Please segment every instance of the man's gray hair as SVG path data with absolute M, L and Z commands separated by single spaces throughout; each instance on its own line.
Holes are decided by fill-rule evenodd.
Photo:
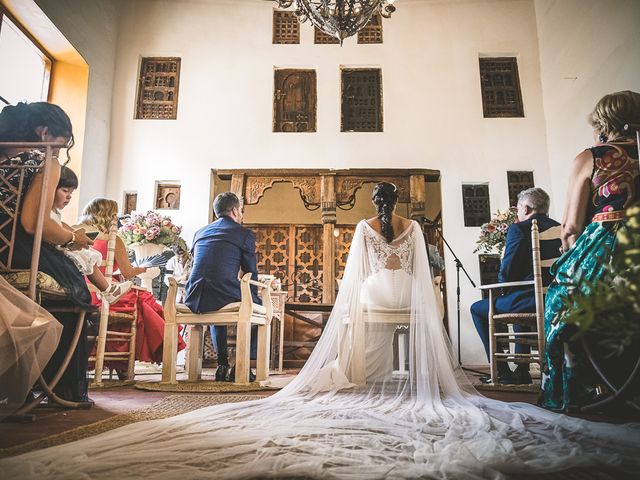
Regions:
M 528 206 L 533 209 L 536 213 L 543 214 L 548 214 L 550 203 L 550 197 L 543 189 L 534 187 L 521 191 L 518 195 L 518 202 Z
M 219 218 L 222 216 L 229 215 L 234 208 L 240 208 L 240 203 L 239 198 L 232 192 L 225 192 L 216 196 L 213 203 L 213 207 L 215 215 Z

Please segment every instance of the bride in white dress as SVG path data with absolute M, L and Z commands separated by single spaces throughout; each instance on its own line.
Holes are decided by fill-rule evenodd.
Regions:
M 0 469 L 7 478 L 85 479 L 116 478 L 193 479 L 210 478 L 239 479 L 254 478 L 457 478 L 504 478 L 521 473 L 550 472 L 578 466 L 593 466 L 635 472 L 639 471 L 640 424 L 603 425 L 552 413 L 528 404 L 500 402 L 481 397 L 468 382 L 451 353 L 450 344 L 437 309 L 423 236 L 417 223 L 392 215 L 398 196 L 394 185 L 385 182 L 376 186 L 373 198 L 379 218 L 358 223 L 336 303 L 320 340 L 299 375 L 285 389 L 263 400 L 214 406 L 166 419 L 133 424 L 98 436 L 0 461 Z M 398 318 L 409 323 L 409 374 L 393 373 L 392 341 L 394 325 Z

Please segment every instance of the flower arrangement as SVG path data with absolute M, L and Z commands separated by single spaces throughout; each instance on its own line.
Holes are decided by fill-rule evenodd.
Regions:
M 494 216 L 489 222 L 482 225 L 479 237 L 477 241 L 477 246 L 474 252 L 491 253 L 497 251 L 501 253 L 505 245 L 506 233 L 510 225 L 516 222 L 517 218 L 517 214 L 515 208 L 511 208 L 503 212 L 498 209 Z
M 130 218 L 122 220 L 122 225 L 118 230 L 120 235 L 127 246 L 151 244 L 164 245 L 168 247 L 176 245 L 180 240 L 181 227 L 174 225 L 169 216 L 160 215 L 152 210 L 145 213 L 134 213 Z

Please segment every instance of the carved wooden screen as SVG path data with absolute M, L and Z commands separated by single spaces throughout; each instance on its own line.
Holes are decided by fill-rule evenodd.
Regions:
M 524 117 L 522 98 L 516 58 L 508 57 L 503 58 L 480 58 L 479 60 L 484 117 L 488 118 L 499 117 Z
M 339 40 L 332 36 L 325 33 L 316 27 L 314 27 L 314 44 L 339 44 Z
M 381 69 L 342 69 L 342 107 L 341 132 L 383 132 L 382 108 Z
M 323 230 L 322 226 L 316 225 L 309 225 L 307 226 L 297 226 L 296 229 L 295 273 L 294 277 L 295 287 L 295 301 L 309 303 L 322 303 L 322 272 L 323 250 L 322 236 Z
M 464 222 L 465 226 L 480 226 L 490 220 L 489 186 L 486 184 L 466 184 L 462 186 L 464 217 Z
M 251 229 L 256 235 L 256 247 L 258 272 L 262 274 L 272 274 L 281 280 L 284 289 L 288 291 L 288 301 L 308 303 L 322 303 L 322 225 L 273 225 L 247 224 L 246 227 Z
M 273 44 L 300 44 L 300 31 L 299 22 L 294 12 L 290 11 L 282 11 L 274 10 L 273 15 Z
M 136 119 L 176 119 L 177 113 L 178 89 L 181 59 L 174 57 L 148 57 L 142 59 L 139 78 Z
M 382 18 L 380 14 L 374 14 L 371 18 L 367 25 L 358 32 L 357 43 L 360 44 L 379 44 L 383 43 L 382 28 Z
M 481 285 L 486 285 L 498 283 L 498 277 L 501 261 L 499 255 L 493 254 L 480 254 L 479 257 L 480 281 Z M 488 295 L 487 291 L 483 290 L 482 293 L 483 298 L 486 298 Z
M 522 191 L 534 187 L 533 171 L 508 171 L 507 174 L 509 198 L 509 205 L 513 207 L 517 206 L 518 194 Z
M 275 73 L 274 104 L 274 117 L 273 132 L 316 132 L 316 70 L 277 69 Z
M 335 243 L 335 271 L 337 279 L 342 279 L 351 244 L 355 230 L 355 225 L 337 225 L 336 228 L 338 234 Z
M 289 287 L 289 233 L 290 225 L 255 225 L 249 227 L 256 235 L 256 247 L 258 272 L 262 274 L 267 274 L 274 275 L 282 281 L 283 290 Z

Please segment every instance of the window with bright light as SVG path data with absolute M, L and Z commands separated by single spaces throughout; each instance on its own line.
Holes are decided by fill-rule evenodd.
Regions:
M 0 72 L 0 107 L 7 103 L 14 104 L 23 101 L 31 102 L 36 101 L 46 101 L 48 96 L 49 82 L 52 62 L 42 48 L 38 45 L 0 8 Z

